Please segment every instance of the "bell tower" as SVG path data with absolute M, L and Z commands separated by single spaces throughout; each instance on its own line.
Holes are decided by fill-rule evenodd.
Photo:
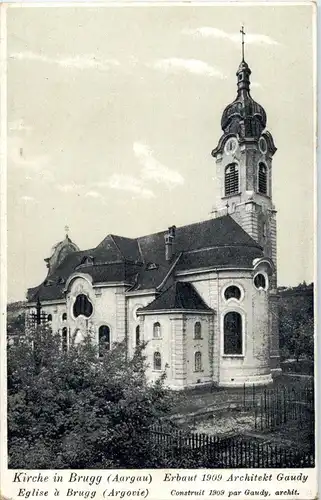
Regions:
M 279 348 L 277 290 L 276 211 L 272 199 L 272 160 L 276 150 L 272 136 L 266 129 L 267 116 L 264 108 L 253 99 L 250 93 L 250 79 L 251 71 L 244 58 L 244 30 L 242 26 L 242 59 L 236 74 L 237 80 L 237 95 L 234 101 L 224 109 L 221 120 L 221 126 L 223 133 L 216 147 L 212 152 L 216 165 L 216 176 L 218 183 L 215 203 L 214 216 L 230 215 L 249 235 L 262 246 L 265 256 L 273 260 L 275 271 L 269 283 L 271 339 L 270 344 L 271 367 L 275 372 L 279 371 Z

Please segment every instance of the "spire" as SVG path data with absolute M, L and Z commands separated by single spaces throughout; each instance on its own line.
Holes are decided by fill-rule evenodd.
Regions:
M 241 39 L 241 51 L 242 59 L 236 73 L 237 79 L 237 95 L 234 101 L 225 108 L 222 115 L 221 126 L 225 134 L 238 134 L 240 138 L 259 137 L 266 125 L 266 113 L 262 106 L 254 101 L 250 94 L 250 80 L 251 70 L 245 59 L 245 30 L 243 24 L 240 29 Z
M 245 49 L 244 44 L 245 46 L 244 38 L 246 33 L 245 33 L 244 29 L 244 25 L 243 24 L 240 31 L 242 38 L 242 62 L 244 62 L 245 61 L 244 56 Z
M 251 71 L 248 65 L 245 61 L 245 35 L 246 35 L 243 24 L 240 31 L 241 35 L 242 45 L 242 60 L 240 64 L 236 74 L 237 78 L 238 96 L 244 97 L 249 94 L 250 88 L 250 77 Z

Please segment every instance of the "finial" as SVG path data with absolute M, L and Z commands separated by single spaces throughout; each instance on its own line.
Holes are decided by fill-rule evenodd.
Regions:
M 227 211 L 227 216 L 229 213 L 229 209 L 230 205 L 229 205 L 228 201 L 227 201 L 225 206 Z
M 243 24 L 240 31 L 242 38 L 242 60 L 244 63 L 244 44 L 245 46 L 244 38 L 246 33 L 245 33 L 244 29 L 244 25 Z
M 67 240 L 69 237 L 69 233 L 68 235 L 69 231 L 69 227 L 67 224 L 64 229 L 65 229 L 66 235 Z

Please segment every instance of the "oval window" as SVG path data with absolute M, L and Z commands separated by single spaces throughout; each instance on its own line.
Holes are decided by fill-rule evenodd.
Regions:
M 264 275 L 260 273 L 261 274 L 257 274 L 254 279 L 254 284 L 257 289 L 266 289 L 266 279 Z

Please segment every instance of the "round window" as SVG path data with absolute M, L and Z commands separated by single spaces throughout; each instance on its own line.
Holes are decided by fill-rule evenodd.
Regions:
M 265 285 L 267 285 L 265 276 L 262 274 L 260 273 L 256 275 L 254 279 L 254 284 L 257 289 L 264 289 L 264 290 L 268 287 Z
M 230 285 L 232 286 L 227 287 L 224 293 L 224 296 L 225 300 L 229 300 L 229 299 L 233 298 L 237 300 L 240 300 L 241 296 L 241 293 L 240 288 L 234 285 Z

